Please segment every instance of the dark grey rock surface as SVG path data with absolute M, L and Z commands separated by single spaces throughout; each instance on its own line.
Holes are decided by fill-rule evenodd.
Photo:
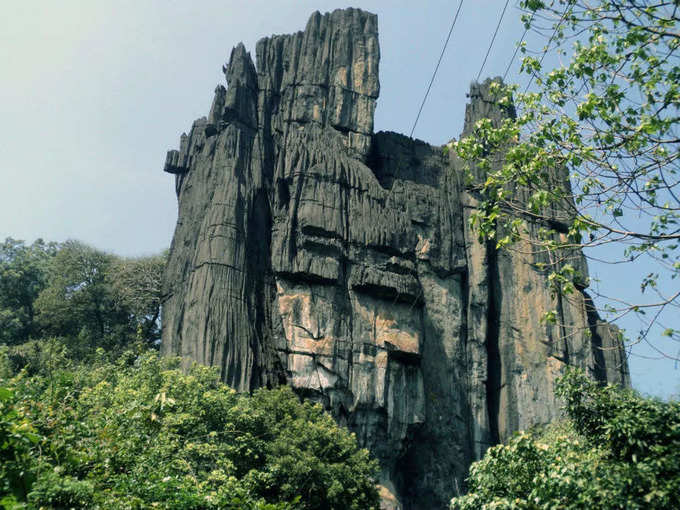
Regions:
M 218 85 L 208 117 L 198 119 L 166 158 L 165 171 L 175 174 L 179 215 L 164 280 L 162 352 L 219 367 L 224 381 L 241 391 L 287 383 L 305 397 L 321 402 L 377 456 L 382 464 L 381 485 L 385 508 L 424 509 L 446 508 L 449 498 L 461 489 L 468 466 L 492 444 L 507 439 L 513 431 L 555 419 L 560 409 L 552 394 L 553 384 L 566 364 L 582 366 L 600 380 L 628 385 L 627 365 L 613 329 L 597 317 L 582 290 L 559 302 L 549 292 L 545 272 L 537 271 L 533 255 L 500 251 L 478 241 L 467 220 L 480 200 L 472 189 L 464 187 L 462 165 L 437 147 L 393 133 L 373 133 L 373 115 L 378 94 L 379 45 L 376 16 L 354 8 L 312 15 L 304 32 L 260 39 L 256 51 L 257 68 L 242 44 L 235 47 L 224 70 L 228 87 Z M 488 82 L 472 86 L 465 131 L 482 116 L 497 121 L 513 112 L 501 109 L 488 96 Z M 555 308 L 560 312 L 556 326 L 541 322 L 542 314 Z

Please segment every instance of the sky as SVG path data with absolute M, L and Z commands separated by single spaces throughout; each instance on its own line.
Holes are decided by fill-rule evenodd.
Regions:
M 234 45 L 242 41 L 252 54 L 260 37 L 303 30 L 311 13 L 352 6 L 379 14 L 381 90 L 375 117 L 375 129 L 409 134 L 459 3 L 452 0 L 403 1 L 219 0 L 186 1 L 158 0 L 75 1 L 4 0 L 0 27 L 0 238 L 12 237 L 30 242 L 37 238 L 58 241 L 74 238 L 123 256 L 153 254 L 169 247 L 177 216 L 174 177 L 161 171 L 167 150 L 177 148 L 181 132 L 188 131 L 193 120 L 208 113 L 216 84 L 225 82 L 221 69 Z M 466 0 L 413 137 L 440 145 L 461 134 L 467 91 L 477 75 L 502 11 L 505 0 Z M 647 345 L 635 346 L 630 361 L 634 387 L 647 394 L 663 397 L 680 393 L 680 372 L 674 361 L 661 357 Z M 524 30 L 515 0 L 511 0 L 481 77 L 502 75 Z M 591 265 L 591 274 L 601 279 L 600 287 L 609 294 L 634 296 L 639 283 L 627 268 Z M 517 59 L 507 78 L 525 84 L 528 78 L 519 75 Z M 544 42 L 528 34 L 528 44 L 540 48 Z M 637 326 L 632 322 L 623 325 L 632 331 Z

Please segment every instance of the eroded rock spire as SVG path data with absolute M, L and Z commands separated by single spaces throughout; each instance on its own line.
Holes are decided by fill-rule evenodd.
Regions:
M 355 8 L 313 15 L 303 32 L 260 39 L 256 51 L 257 69 L 243 45 L 236 46 L 225 69 L 228 87 L 218 86 L 208 118 L 197 119 L 177 150 L 168 152 L 165 170 L 176 175 L 179 216 L 164 280 L 162 352 L 219 367 L 225 382 L 240 390 L 286 383 L 305 397 L 319 401 L 381 460 L 384 502 L 408 509 L 445 508 L 470 465 L 489 445 L 535 423 L 549 421 L 559 413 L 551 388 L 567 362 L 587 369 L 595 378 L 627 384 L 626 362 L 608 326 L 594 315 L 582 290 L 559 307 L 559 323 L 571 332 L 540 322 L 543 312 L 556 308 L 545 279 L 529 255 L 497 253 L 493 246 L 479 242 L 468 221 L 480 198 L 464 186 L 459 163 L 440 149 L 395 133 L 373 133 L 373 115 L 379 91 L 378 70 L 379 57 L 377 17 Z M 486 116 L 507 115 L 488 96 L 489 81 L 474 87 L 467 122 Z

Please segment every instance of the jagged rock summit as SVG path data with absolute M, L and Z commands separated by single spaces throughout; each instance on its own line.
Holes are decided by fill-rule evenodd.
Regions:
M 393 133 L 373 133 L 373 116 L 379 91 L 379 48 L 376 16 L 353 8 L 322 15 L 314 12 L 304 32 L 261 39 L 256 46 L 256 65 L 242 44 L 235 47 L 224 70 L 228 87 L 217 86 L 209 116 L 195 121 L 188 135 L 182 134 L 179 149 L 168 152 L 165 170 L 176 175 L 179 215 L 164 279 L 162 352 L 219 367 L 224 381 L 240 391 L 288 383 L 303 396 L 320 402 L 382 462 L 381 489 L 385 508 L 424 509 L 446 508 L 449 498 L 461 487 L 469 465 L 490 445 L 507 438 L 513 431 L 553 419 L 560 409 L 552 394 L 554 380 L 567 364 L 583 367 L 599 380 L 628 384 L 627 365 L 612 328 L 597 318 L 583 289 L 558 303 L 548 290 L 545 272 L 539 271 L 532 255 L 496 251 L 493 246 L 479 242 L 468 221 L 480 198 L 463 184 L 461 164 L 437 147 Z M 466 115 L 466 130 L 482 116 L 497 121 L 513 112 L 501 108 L 489 98 L 489 81 L 473 87 Z M 556 308 L 557 324 L 544 324 L 541 315 Z

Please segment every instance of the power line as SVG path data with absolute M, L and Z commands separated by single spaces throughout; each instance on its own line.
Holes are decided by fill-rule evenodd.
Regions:
M 509 72 L 519 50 L 530 27 L 526 27 L 524 32 L 519 42 L 516 47 L 514 52 L 506 69 L 503 76 L 504 83 L 508 73 Z M 530 26 L 533 19 L 533 12 L 528 22 Z
M 412 138 L 413 134 L 422 111 L 439 68 L 448 44 L 463 4 L 463 0 L 461 0 L 457 10 L 455 14 L 454 18 L 446 39 L 440 56 L 427 89 L 421 104 L 416 118 L 409 136 Z
M 509 3 L 509 0 L 506 1 L 499 19 L 493 35 L 485 56 L 475 81 L 478 82 L 480 77 L 488 58 L 496 37 L 498 32 L 505 13 Z
M 541 65 L 549 49 L 550 44 L 555 36 L 556 36 L 560 25 L 561 25 L 565 18 L 569 8 L 571 2 L 567 2 L 564 10 L 560 19 L 555 26 L 553 32 L 546 45 L 541 57 L 539 61 L 539 66 Z M 524 92 L 525 94 L 532 83 L 534 78 L 534 73 L 532 73 L 530 79 L 525 88 Z

